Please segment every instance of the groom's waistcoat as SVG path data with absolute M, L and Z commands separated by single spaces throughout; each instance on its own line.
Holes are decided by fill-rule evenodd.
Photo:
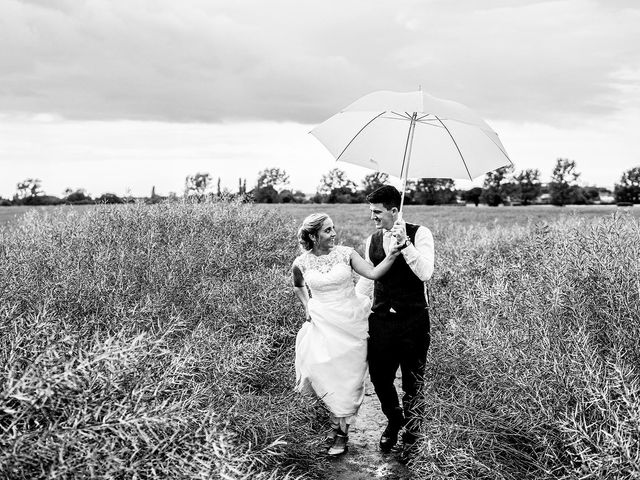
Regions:
M 404 256 L 400 254 L 386 274 L 374 283 L 374 294 L 372 312 L 388 312 L 390 308 L 399 311 L 410 309 L 425 308 L 427 304 L 425 297 L 424 283 L 416 276 L 405 261 Z M 369 250 L 369 258 L 376 267 L 386 256 L 383 246 L 383 232 L 380 230 L 372 235 Z M 407 235 L 411 242 L 415 244 L 415 237 L 419 226 L 407 223 L 406 228 Z

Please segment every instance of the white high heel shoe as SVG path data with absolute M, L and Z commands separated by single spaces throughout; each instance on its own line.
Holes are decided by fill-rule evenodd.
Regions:
M 340 455 L 348 451 L 348 447 L 347 443 L 348 441 L 348 436 L 342 433 L 337 433 L 334 443 L 328 451 L 328 455 L 335 456 Z

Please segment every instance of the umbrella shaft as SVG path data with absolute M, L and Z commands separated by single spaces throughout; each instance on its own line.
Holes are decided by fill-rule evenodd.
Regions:
M 402 191 L 401 200 L 398 218 L 400 220 L 402 220 L 402 209 L 404 204 L 404 200 L 406 188 L 410 159 L 417 114 L 415 111 L 412 116 L 408 134 L 407 140 L 403 162 L 402 177 Z

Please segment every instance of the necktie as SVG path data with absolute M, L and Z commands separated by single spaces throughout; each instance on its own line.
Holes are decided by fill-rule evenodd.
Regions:
M 392 232 L 388 230 L 383 230 L 383 249 L 386 255 L 387 254 L 389 253 L 390 247 L 393 237 Z

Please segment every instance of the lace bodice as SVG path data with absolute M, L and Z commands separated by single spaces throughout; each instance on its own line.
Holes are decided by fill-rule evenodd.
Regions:
M 336 246 L 328 255 L 317 256 L 310 252 L 305 252 L 294 260 L 293 265 L 298 267 L 302 273 L 313 298 L 324 301 L 338 301 L 355 295 L 350 258 L 354 248 L 344 246 Z

